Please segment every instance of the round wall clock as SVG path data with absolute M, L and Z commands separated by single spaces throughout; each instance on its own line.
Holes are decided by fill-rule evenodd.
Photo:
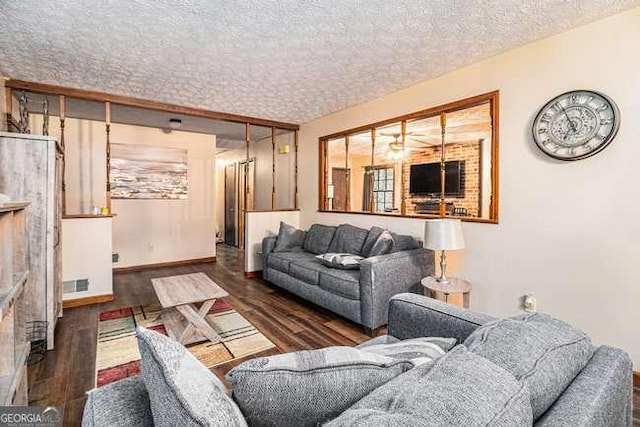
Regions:
M 533 136 L 536 143 L 542 152 L 556 159 L 568 161 L 584 159 L 601 151 L 613 140 L 618 130 L 620 122 L 620 115 L 618 107 L 612 99 L 605 95 L 594 91 L 582 90 L 577 90 L 562 94 L 551 100 L 540 110 L 533 123 Z

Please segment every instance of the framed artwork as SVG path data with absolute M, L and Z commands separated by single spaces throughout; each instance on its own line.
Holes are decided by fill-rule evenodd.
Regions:
M 171 199 L 186 200 L 188 196 L 188 176 L 187 149 L 170 148 L 142 145 L 121 144 L 111 143 L 110 178 L 112 199 Z

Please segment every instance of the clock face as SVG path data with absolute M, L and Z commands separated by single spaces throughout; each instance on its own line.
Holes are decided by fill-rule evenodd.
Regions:
M 578 160 L 594 155 L 606 147 L 614 138 L 619 128 L 620 116 L 618 108 L 610 98 L 597 92 L 582 90 L 578 90 L 563 94 L 549 101 L 539 112 L 533 124 L 533 136 L 537 145 L 545 154 L 560 160 Z

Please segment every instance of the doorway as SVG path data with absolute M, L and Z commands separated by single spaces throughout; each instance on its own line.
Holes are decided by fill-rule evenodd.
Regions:
M 237 230 L 238 220 L 237 211 L 238 194 L 237 187 L 237 166 L 235 163 L 225 167 L 225 185 L 224 190 L 225 207 L 224 230 L 225 244 L 233 246 L 237 246 L 238 239 Z

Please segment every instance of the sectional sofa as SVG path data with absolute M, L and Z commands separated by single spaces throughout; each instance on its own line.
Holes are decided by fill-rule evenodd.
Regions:
M 138 330 L 138 341 L 142 357 L 142 375 L 115 382 L 90 392 L 84 411 L 83 425 L 101 427 L 166 425 L 253 426 L 304 426 L 327 425 L 333 427 L 362 426 L 443 426 L 447 425 L 502 426 L 630 426 L 632 421 L 632 363 L 624 350 L 607 346 L 594 346 L 586 335 L 565 322 L 543 314 L 524 314 L 505 319 L 498 319 L 414 294 L 402 294 L 392 297 L 389 306 L 389 336 L 376 338 L 351 350 L 363 353 L 382 340 L 402 343 L 417 337 L 434 336 L 455 338 L 459 344 L 432 361 L 401 371 L 370 387 L 380 373 L 409 362 L 406 353 L 373 369 L 365 356 L 342 364 L 321 359 L 323 349 L 252 359 L 234 368 L 226 377 L 233 383 L 233 394 L 230 398 L 221 382 L 179 344 L 153 331 Z M 296 355 L 305 366 L 275 369 L 270 367 L 276 359 Z M 252 391 L 248 400 L 247 389 Z

